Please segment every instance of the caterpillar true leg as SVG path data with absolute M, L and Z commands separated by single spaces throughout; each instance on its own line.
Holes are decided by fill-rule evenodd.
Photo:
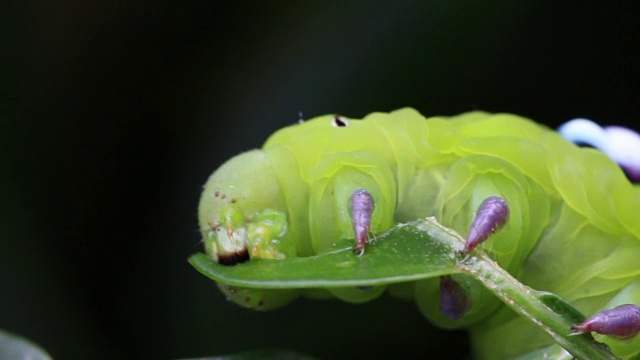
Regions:
M 509 215 L 509 207 L 507 203 L 503 198 L 496 196 L 490 196 L 482 202 L 479 207 L 469 232 L 464 249 L 459 252 L 463 254 L 468 254 L 478 245 L 483 242 L 494 232 L 505 224 Z
M 247 246 L 247 235 L 244 217 L 240 210 L 233 206 L 222 208 L 219 218 L 208 233 L 205 243 L 209 252 L 218 263 L 229 266 L 244 262 L 250 258 Z
M 355 191 L 354 191 L 350 199 L 350 205 L 352 222 L 356 243 L 354 250 L 358 255 L 362 255 L 364 253 L 366 245 L 367 237 L 370 231 L 372 214 L 374 209 L 374 202 L 373 197 L 370 192 L 365 189 L 360 189 Z
M 617 307 L 599 312 L 581 323 L 572 326 L 571 329 L 575 331 L 569 335 L 577 335 L 590 332 L 596 332 L 600 334 L 608 335 L 622 339 L 629 339 L 635 337 L 640 331 L 640 307 L 633 304 L 625 304 Z

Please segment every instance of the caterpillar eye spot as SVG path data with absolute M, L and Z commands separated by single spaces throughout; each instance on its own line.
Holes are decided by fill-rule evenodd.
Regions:
M 332 122 L 332 126 L 337 127 L 345 127 L 349 126 L 349 121 L 341 117 L 336 115 L 333 120 Z

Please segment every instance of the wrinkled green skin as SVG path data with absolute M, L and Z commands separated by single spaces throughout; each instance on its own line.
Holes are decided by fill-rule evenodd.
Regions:
M 365 188 L 373 194 L 375 205 L 371 227 L 373 233 L 379 233 L 399 223 L 433 215 L 444 225 L 466 235 L 479 204 L 490 195 L 502 196 L 508 203 L 511 211 L 508 223 L 482 246 L 504 268 L 533 289 L 555 292 L 587 315 L 624 303 L 640 304 L 640 189 L 633 187 L 616 164 L 596 150 L 579 148 L 560 137 L 556 132 L 516 115 L 472 112 L 449 118 L 439 117 L 425 118 L 413 109 L 406 108 L 389 113 L 373 113 L 361 120 L 348 119 L 348 127 L 332 127 L 333 116 L 324 116 L 282 129 L 271 136 L 260 150 L 249 151 L 231 159 L 215 172 L 207 182 L 199 208 L 199 218 L 207 252 L 215 259 L 229 248 L 218 234 L 227 239 L 236 237 L 247 243 L 251 258 L 281 258 L 322 253 L 337 239 L 353 238 L 348 199 L 355 190 Z M 467 327 L 471 332 L 475 351 L 479 358 L 508 358 L 527 353 L 552 342 L 542 331 L 517 316 L 473 280 L 461 275 L 453 276 L 467 289 L 472 303 L 470 311 L 461 319 L 449 320 L 438 309 L 438 278 L 388 287 L 391 293 L 401 297 L 414 297 L 422 313 L 432 322 L 446 328 Z M 233 301 L 258 309 L 268 309 L 284 305 L 300 294 L 319 297 L 326 296 L 326 291 L 284 291 L 246 289 L 241 298 L 228 294 Z M 352 289 L 330 290 L 333 295 L 350 302 L 368 301 L 383 293 L 384 287 L 372 290 Z M 640 352 L 639 337 L 630 341 L 603 338 L 618 356 L 627 357 Z

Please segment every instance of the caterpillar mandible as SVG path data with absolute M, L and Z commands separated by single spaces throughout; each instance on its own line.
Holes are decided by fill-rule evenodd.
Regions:
M 199 207 L 199 222 L 207 254 L 220 263 L 233 264 L 252 259 L 280 259 L 325 253 L 337 239 L 354 238 L 352 194 L 364 188 L 371 197 L 371 212 L 366 229 L 371 234 L 379 233 L 399 223 L 434 215 L 442 224 L 466 235 L 480 205 L 486 198 L 499 197 L 508 204 L 508 221 L 484 245 L 498 263 L 528 286 L 560 295 L 586 314 L 594 314 L 603 309 L 626 303 L 640 304 L 640 268 L 636 265 L 640 254 L 640 189 L 632 185 L 618 166 L 601 152 L 576 146 L 551 129 L 516 115 L 472 112 L 450 117 L 424 117 L 413 109 L 405 108 L 389 113 L 373 113 L 360 120 L 330 115 L 318 117 L 277 131 L 266 142 L 263 147 L 240 154 L 222 165 L 207 181 Z M 460 318 L 453 319 L 442 315 L 439 302 L 425 295 L 439 292 L 440 279 L 421 280 L 411 284 L 418 307 L 429 320 L 444 328 L 472 327 L 472 341 L 478 353 L 507 358 L 530 352 L 550 342 L 546 336 L 516 316 L 474 282 L 453 277 L 468 294 L 471 305 Z M 315 296 L 319 293 L 290 290 L 233 289 L 221 286 L 232 300 L 261 310 L 282 306 L 300 295 Z M 330 293 L 348 302 L 368 301 L 385 292 L 385 287 L 329 289 Z M 640 353 L 640 343 L 622 344 L 612 340 L 609 344 L 618 355 L 629 356 Z M 233 297 L 241 292 L 242 300 Z

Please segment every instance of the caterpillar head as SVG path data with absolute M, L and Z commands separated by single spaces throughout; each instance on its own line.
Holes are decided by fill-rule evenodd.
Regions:
M 207 254 L 221 264 L 232 265 L 253 258 L 280 259 L 295 254 L 295 244 L 288 240 L 286 207 L 281 187 L 268 158 L 261 150 L 253 150 L 236 156 L 228 161 L 212 174 L 205 185 L 198 210 L 200 227 Z

